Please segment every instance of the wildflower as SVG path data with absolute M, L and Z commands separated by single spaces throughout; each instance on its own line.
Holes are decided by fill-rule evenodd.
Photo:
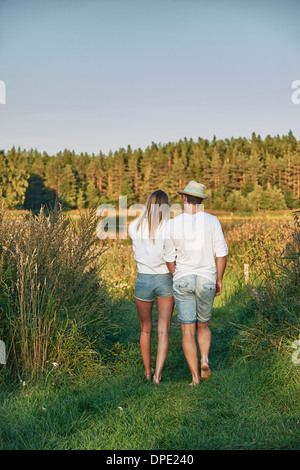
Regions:
M 51 364 L 55 367 L 58 367 L 60 365 L 56 362 L 54 362 Z
M 122 407 L 119 406 L 118 408 L 122 411 L 124 411 Z
M 41 410 L 46 411 L 46 408 L 44 407 L 41 408 L 43 409 Z

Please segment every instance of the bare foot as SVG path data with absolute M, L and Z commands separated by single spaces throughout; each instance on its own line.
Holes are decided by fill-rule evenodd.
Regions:
M 202 381 L 206 380 L 210 375 L 211 377 L 211 372 L 209 368 L 209 365 L 207 363 L 203 363 L 201 366 L 201 381 Z
M 146 371 L 145 374 L 144 373 L 146 380 L 150 380 L 154 372 L 153 368 L 152 367 L 151 370 L 150 374 L 146 374 Z
M 153 382 L 158 385 L 160 384 L 160 382 L 161 378 L 157 378 L 154 374 L 153 378 Z
M 200 383 L 200 378 L 198 373 L 196 374 L 192 374 L 192 383 L 188 384 L 192 386 L 196 385 L 199 385 Z
M 200 381 L 195 381 L 197 382 L 194 381 L 188 385 L 193 386 L 195 386 L 200 384 Z

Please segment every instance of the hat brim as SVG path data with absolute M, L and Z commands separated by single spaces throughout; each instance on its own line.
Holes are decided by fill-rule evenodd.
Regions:
M 192 196 L 197 197 L 200 199 L 207 199 L 208 197 L 207 195 L 200 193 L 198 193 L 190 191 L 186 191 L 182 190 L 183 191 L 177 191 L 178 194 L 184 195 L 188 195 Z

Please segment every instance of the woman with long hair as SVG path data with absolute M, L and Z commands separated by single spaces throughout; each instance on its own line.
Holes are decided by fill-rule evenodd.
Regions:
M 172 286 L 172 277 L 167 267 L 163 257 L 164 231 L 166 224 L 170 217 L 170 203 L 168 195 L 163 190 L 156 190 L 149 196 L 144 210 L 139 217 L 129 225 L 129 234 L 132 240 L 134 256 L 137 266 L 138 273 L 136 281 L 134 295 L 141 329 L 140 340 L 140 347 L 145 370 L 145 376 L 148 381 L 154 372 L 153 381 L 159 385 L 169 345 L 169 333 L 174 305 Z M 155 298 L 157 302 L 158 318 L 158 343 L 155 373 L 151 367 L 151 344 L 152 322 L 152 309 Z

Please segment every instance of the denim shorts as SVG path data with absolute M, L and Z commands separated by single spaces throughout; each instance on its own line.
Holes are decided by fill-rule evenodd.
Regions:
M 201 323 L 209 321 L 212 317 L 212 312 L 213 304 L 216 292 L 216 284 L 207 279 L 198 275 L 188 275 L 180 278 L 176 281 L 173 282 L 173 290 L 177 313 L 178 321 L 181 323 L 192 323 L 197 322 Z
M 134 297 L 139 300 L 146 301 L 150 302 L 155 300 L 155 298 L 166 297 L 173 297 L 173 293 L 172 286 L 173 281 L 172 277 L 170 273 L 160 274 L 148 274 L 138 273 L 135 285 Z

